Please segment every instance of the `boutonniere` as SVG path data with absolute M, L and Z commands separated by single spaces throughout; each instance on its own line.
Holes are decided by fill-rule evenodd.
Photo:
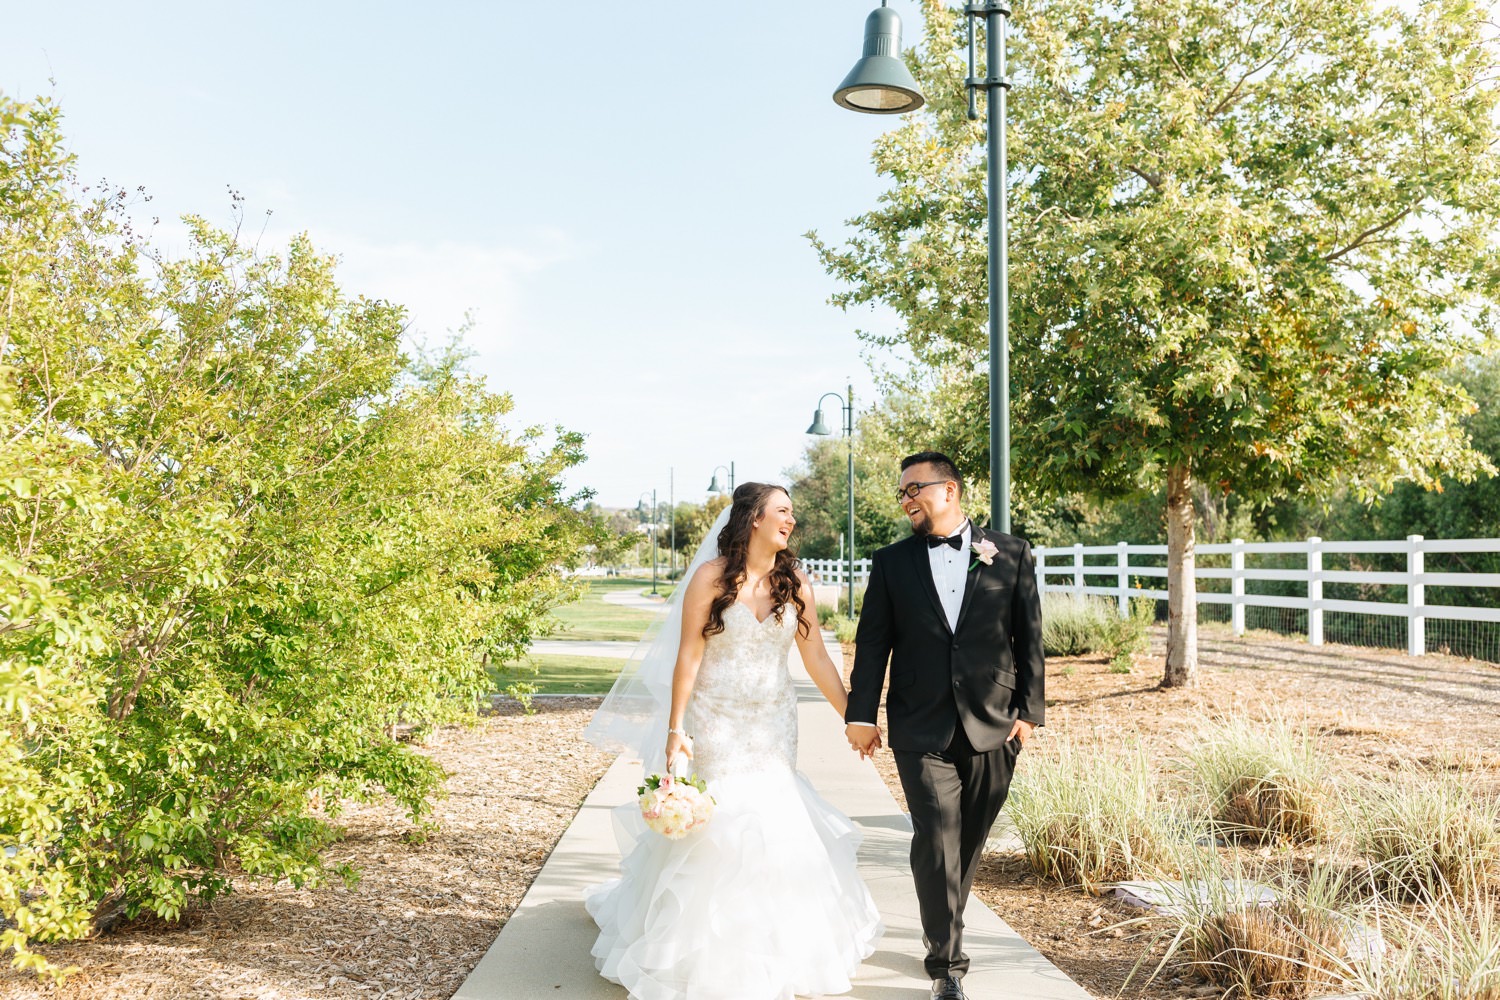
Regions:
M 998 551 L 997 547 L 990 539 L 982 538 L 972 543 L 970 547 L 975 557 L 975 561 L 967 568 L 971 571 L 982 562 L 985 566 L 992 565 L 994 557 Z

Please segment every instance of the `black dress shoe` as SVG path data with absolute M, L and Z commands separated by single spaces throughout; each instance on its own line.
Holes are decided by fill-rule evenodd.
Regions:
M 934 980 L 932 986 L 932 1000 L 966 1000 L 966 996 L 962 989 L 960 979 L 953 977 L 947 977 Z

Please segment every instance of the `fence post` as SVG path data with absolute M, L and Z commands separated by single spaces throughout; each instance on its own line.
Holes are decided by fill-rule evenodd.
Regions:
M 1240 538 L 1232 538 L 1231 563 L 1232 574 L 1231 583 L 1231 594 L 1233 601 L 1231 608 L 1231 621 L 1233 632 L 1236 636 L 1243 636 L 1245 631 L 1245 606 L 1243 599 L 1245 592 L 1243 573 L 1245 566 L 1244 540 Z
M 1307 589 L 1309 601 L 1308 640 L 1311 645 L 1320 646 L 1324 644 L 1323 611 L 1320 605 L 1323 597 L 1321 537 L 1313 536 L 1308 539 L 1307 569 L 1309 574 Z
M 1036 579 L 1038 594 L 1044 596 L 1047 590 L 1046 577 L 1046 560 L 1047 550 L 1045 546 L 1036 546 L 1034 550 Z
M 1425 573 L 1425 558 L 1422 546 L 1425 536 L 1418 534 L 1406 536 L 1410 546 L 1407 560 L 1408 586 L 1408 656 L 1425 656 L 1425 617 L 1419 611 L 1425 604 L 1425 585 L 1416 581 L 1418 575 Z
M 1082 542 L 1074 544 L 1073 561 L 1074 579 L 1073 588 L 1076 598 L 1081 601 L 1084 597 L 1083 589 L 1084 585 Z
M 1128 543 L 1120 540 L 1117 544 L 1117 597 L 1119 614 L 1122 619 L 1128 619 L 1130 615 L 1129 598 L 1129 566 Z

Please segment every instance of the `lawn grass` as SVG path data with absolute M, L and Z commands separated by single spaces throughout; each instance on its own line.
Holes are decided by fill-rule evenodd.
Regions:
M 500 691 L 515 681 L 525 681 L 534 685 L 537 694 L 607 694 L 621 668 L 629 661 L 621 658 L 545 654 L 529 656 L 527 663 L 537 668 L 538 672 L 532 676 L 526 668 L 512 672 L 493 667 L 490 671 L 495 690 Z
M 603 599 L 605 594 L 613 592 L 640 593 L 643 581 L 638 578 L 610 578 L 589 581 L 586 592 L 578 602 L 554 609 L 553 614 L 564 626 L 553 638 L 598 641 L 637 641 L 657 616 L 648 611 L 606 603 Z M 649 589 L 649 579 L 644 582 Z

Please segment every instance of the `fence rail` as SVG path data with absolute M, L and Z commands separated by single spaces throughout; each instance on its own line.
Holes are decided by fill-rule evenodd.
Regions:
M 836 584 L 840 586 L 847 586 L 848 560 L 830 559 L 802 559 L 801 563 L 804 569 L 818 583 L 827 585 Z M 863 586 L 868 579 L 871 561 L 867 558 L 855 560 L 854 579 L 856 586 Z
M 1428 652 L 1427 625 L 1430 620 L 1500 624 L 1500 607 L 1427 603 L 1426 588 L 1500 588 L 1500 572 L 1426 572 L 1428 555 L 1500 554 L 1500 539 L 1428 539 L 1416 534 L 1403 540 L 1329 542 L 1315 536 L 1300 542 L 1250 543 L 1237 539 L 1227 544 L 1196 545 L 1196 563 L 1229 556 L 1229 566 L 1195 565 L 1195 581 L 1229 581 L 1228 592 L 1200 587 L 1195 598 L 1199 605 L 1228 605 L 1232 630 L 1243 635 L 1247 607 L 1278 608 L 1306 612 L 1305 634 L 1312 645 L 1324 644 L 1326 613 L 1338 613 L 1406 619 L 1407 654 L 1419 656 Z M 1137 560 L 1165 558 L 1165 545 L 1136 545 L 1120 542 L 1113 546 L 1035 547 L 1037 583 L 1044 593 L 1063 592 L 1114 598 L 1122 616 L 1129 613 L 1129 600 L 1138 597 L 1166 600 L 1167 590 L 1142 585 L 1143 580 L 1165 579 L 1168 567 Z M 1405 570 L 1381 570 L 1373 568 L 1326 569 L 1324 556 L 1404 557 Z M 1324 596 L 1324 584 L 1352 585 L 1362 592 L 1402 587 L 1402 600 L 1344 599 Z M 1300 567 L 1248 567 L 1246 559 L 1267 556 L 1301 556 L 1306 564 Z M 1246 582 L 1293 584 L 1302 592 L 1296 595 L 1248 592 Z M 1066 585 L 1050 581 L 1056 577 L 1070 577 Z M 1094 581 L 1102 577 L 1112 580 L 1107 586 Z M 1099 563 L 1099 557 L 1111 557 L 1111 562 Z

